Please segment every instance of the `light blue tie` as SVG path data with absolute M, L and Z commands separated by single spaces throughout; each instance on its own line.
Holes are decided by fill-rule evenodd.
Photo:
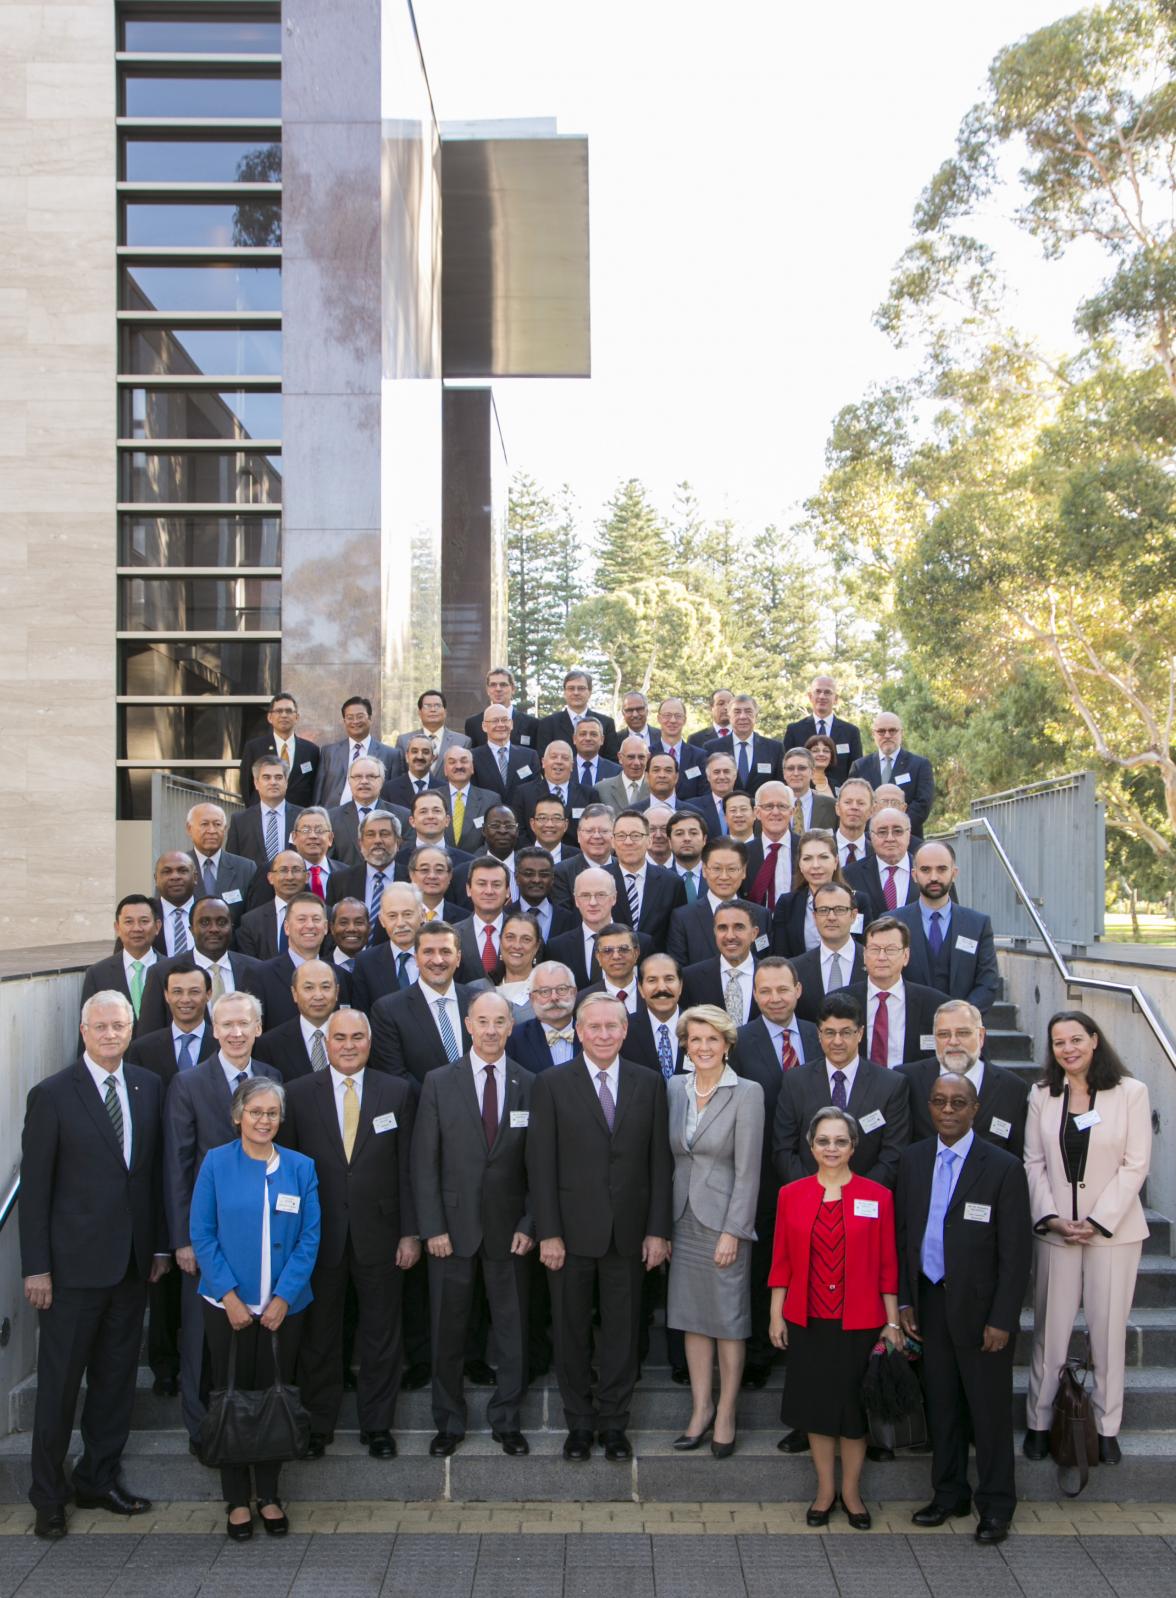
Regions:
M 449 1000 L 442 998 L 437 1001 L 436 1010 L 438 1029 L 448 1059 L 451 1064 L 460 1057 L 460 1052 L 448 1013 Z
M 193 1038 L 191 1034 L 185 1034 L 180 1038 L 177 1066 L 179 1072 L 183 1072 L 192 1068 L 194 1061 L 192 1056 Z
M 946 1215 L 952 1192 L 952 1170 L 958 1155 L 949 1148 L 940 1153 L 935 1176 L 921 1254 L 922 1273 L 933 1283 L 941 1282 L 945 1274 L 943 1233 Z

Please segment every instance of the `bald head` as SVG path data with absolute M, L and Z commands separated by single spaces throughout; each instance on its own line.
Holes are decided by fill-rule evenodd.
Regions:
M 598 867 L 588 867 L 576 877 L 573 897 L 576 908 L 584 923 L 590 930 L 597 931 L 611 920 L 617 893 L 616 883 L 610 872 Z

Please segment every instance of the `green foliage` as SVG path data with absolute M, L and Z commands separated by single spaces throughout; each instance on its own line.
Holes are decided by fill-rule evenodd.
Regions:
M 523 688 L 525 699 L 545 710 L 561 704 L 560 683 L 563 675 L 558 647 L 568 617 L 584 593 L 574 503 L 566 487 L 555 502 L 527 475 L 521 472 L 513 477 L 510 494 L 507 545 L 509 662 Z

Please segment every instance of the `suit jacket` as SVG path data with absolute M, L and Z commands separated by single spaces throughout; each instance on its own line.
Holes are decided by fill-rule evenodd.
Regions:
M 537 802 L 541 799 L 551 797 L 551 787 L 541 775 L 533 782 L 528 781 L 515 789 L 512 805 L 520 823 L 520 844 L 536 842 L 531 829 L 531 821 Z M 585 807 L 599 799 L 596 788 L 584 790 L 576 780 L 569 779 L 564 809 L 569 825 L 564 840 L 565 848 L 576 849 L 579 817 Z
M 565 741 L 574 751 L 574 728 L 570 714 L 566 707 L 557 712 L 539 720 L 537 736 L 540 755 L 552 741 Z M 600 722 L 604 730 L 604 737 L 601 753 L 608 760 L 615 760 L 619 742 L 616 726 L 613 718 L 591 708 L 584 714 L 589 714 Z
M 417 783 L 420 779 L 410 776 L 407 772 L 387 780 L 381 789 L 380 798 L 387 805 L 396 810 L 405 809 L 408 819 L 402 824 L 406 829 L 411 823 L 411 805 L 418 792 Z M 425 791 L 439 791 L 446 786 L 442 779 L 433 776 L 431 772 L 425 780 Z
M 753 794 L 766 782 L 780 780 L 780 772 L 783 749 L 781 742 L 754 732 L 751 739 L 750 761 L 748 777 L 745 783 L 739 781 L 737 776 L 736 788 Z M 704 754 L 725 753 L 738 760 L 738 744 L 732 732 L 731 737 L 713 740 L 704 745 Z
M 438 743 L 436 756 L 430 768 L 435 776 L 440 776 L 443 771 L 444 755 L 453 747 L 471 747 L 470 740 L 464 733 L 459 733 L 446 725 L 442 729 Z M 408 745 L 413 738 L 424 732 L 424 728 L 419 728 L 400 734 L 397 740 L 397 747 L 403 761 L 406 757 Z M 402 770 L 407 768 L 402 764 Z
M 582 929 L 579 925 L 575 930 L 554 937 L 548 942 L 546 959 L 566 964 L 573 972 L 578 990 L 582 990 L 603 977 L 594 951 L 590 970 L 586 962 Z M 652 943 L 648 936 L 639 932 L 640 960 L 653 951 Z
M 927 1051 L 923 1041 L 933 1034 L 934 1014 L 943 1001 L 941 993 L 932 988 L 904 980 L 905 1016 L 902 1061 L 904 1065 L 926 1057 Z M 863 1057 L 868 1058 L 871 1040 L 868 1010 L 868 980 L 851 982 L 847 990 L 859 1003 L 866 1020 L 866 1030 L 862 1044 Z
M 258 963 L 275 958 L 280 953 L 279 945 L 275 901 L 272 897 L 268 902 L 253 907 L 246 912 L 237 931 L 236 942 L 241 952 Z M 329 876 L 327 885 L 329 893 L 331 879 Z
M 148 973 L 143 992 L 139 1024 L 136 1035 L 153 1032 L 171 1025 L 171 1018 L 164 992 L 164 983 L 169 972 L 176 969 L 195 970 L 195 963 L 190 953 L 157 960 Z M 245 954 L 230 951 L 227 957 L 233 974 L 234 988 L 261 997 L 258 975 L 260 961 Z
M 351 976 L 352 1004 L 369 1015 L 377 999 L 402 991 L 398 978 L 398 956 L 400 951 L 386 939 L 362 951 L 356 958 Z
M 685 883 L 676 872 L 647 860 L 644 887 L 636 930 L 650 938 L 653 950 L 665 953 L 673 911 L 686 905 Z M 616 915 L 617 921 L 630 926 L 631 916 L 623 868 L 615 860 L 610 870 L 618 884 Z
M 661 1082 L 647 1070 L 622 1057 L 613 1129 L 611 1134 L 582 1053 L 571 1060 L 534 1078 L 526 1158 L 532 1211 L 537 1239 L 562 1238 L 570 1254 L 600 1259 L 613 1246 L 621 1257 L 639 1257 L 645 1236 L 670 1238 L 672 1223 L 672 1161 L 667 1132 L 667 1098 Z
M 325 745 L 321 748 L 319 768 L 316 777 L 314 803 L 329 808 L 339 807 L 351 760 L 352 740 L 344 738 Z M 406 768 L 404 753 L 400 747 L 389 746 L 373 738 L 368 749 L 368 755 L 384 762 L 386 779 L 400 775 Z
M 772 916 L 772 953 L 796 960 L 809 954 L 805 940 L 805 921 L 810 889 L 803 885 L 788 894 L 778 898 Z M 854 894 L 855 906 L 855 939 L 864 929 L 868 912 L 868 898 L 864 892 L 852 890 Z M 863 969 L 855 959 L 855 979 L 861 976 Z M 859 926 L 856 918 L 860 915 L 862 919 Z
M 986 1060 L 981 1083 L 979 1112 L 973 1125 L 975 1134 L 998 1147 L 1007 1150 L 1020 1160 L 1023 1156 L 1026 1121 L 1030 1088 L 1019 1076 Z M 930 1092 L 942 1071 L 936 1056 L 904 1064 L 897 1068 L 911 1083 L 912 1136 L 915 1141 L 936 1136 L 928 1107 Z
M 797 1015 L 815 1025 L 819 1005 L 826 995 L 820 957 L 822 951 L 818 948 L 793 959 L 798 981 L 802 984 L 802 993 L 796 1008 Z M 848 949 L 852 952 L 852 967 L 843 986 L 847 990 L 854 985 L 864 983 L 866 973 L 860 944 L 851 938 Z M 868 1050 L 868 1039 L 863 1039 L 863 1048 Z M 843 970 L 845 956 L 843 951 Z
M 729 726 L 725 733 L 717 733 L 713 723 L 707 726 L 696 730 L 688 735 L 685 741 L 689 744 L 699 749 L 705 749 L 707 745 L 731 736 L 731 730 Z
M 408 989 L 376 1000 L 370 1015 L 373 1037 L 370 1065 L 394 1075 L 422 1082 L 430 1071 L 449 1062 L 429 1006 L 418 981 Z M 449 1014 L 459 1048 L 465 1035 L 462 1025 L 474 990 L 455 981 L 452 991 L 457 1003 L 458 1019 L 454 1024 L 452 1007 Z
M 333 857 L 344 864 L 354 867 L 363 863 L 358 843 L 359 809 L 353 800 L 344 805 L 338 805 L 330 809 L 329 815 L 334 835 L 332 850 Z M 398 822 L 403 837 L 410 827 L 410 813 L 404 805 L 390 801 L 382 795 L 375 805 L 376 810 L 390 812 Z
M 458 1061 L 428 1073 L 421 1089 L 412 1153 L 412 1179 L 422 1240 L 448 1233 L 456 1255 L 466 1259 L 484 1249 L 487 1259 L 507 1260 L 516 1231 L 533 1237 L 533 1222 L 528 1212 L 525 1156 L 528 1125 L 512 1125 L 512 1117 L 529 1115 L 534 1077 L 507 1055 L 495 1069 L 505 1071 L 505 1092 L 497 1137 L 488 1149 L 468 1052 Z
M 260 962 L 255 975 L 263 1008 L 263 1030 L 267 1032 L 296 1017 L 298 1013 L 293 997 L 291 985 L 296 967 L 288 952 L 277 955 L 271 960 Z M 351 976 L 345 969 L 335 966 L 338 985 L 338 1003 L 341 1008 L 351 1005 Z
M 482 846 L 482 824 L 487 811 L 503 802 L 495 790 L 476 787 L 472 782 L 466 789 L 462 831 L 460 837 L 455 837 L 452 816 L 445 832 L 445 839 L 450 846 L 472 855 Z M 449 790 L 447 785 L 441 789 L 448 804 Z
M 579 875 L 596 864 L 584 854 L 578 851 L 562 860 L 555 870 L 555 876 L 550 896 L 553 905 L 568 908 L 574 907 L 574 895 L 575 883 Z M 616 909 L 620 911 L 620 901 L 625 895 L 623 881 L 614 869 L 616 864 L 614 856 L 606 868 L 613 876 L 618 888 L 618 901 Z M 573 909 L 578 926 L 579 916 Z
M 893 1189 L 901 1152 L 910 1139 L 909 1081 L 899 1073 L 858 1061 L 847 1108 L 859 1123 L 859 1141 L 850 1160 L 852 1171 Z M 784 1074 L 777 1105 L 773 1136 L 773 1156 L 777 1178 L 782 1185 L 815 1173 L 816 1167 L 806 1138 L 813 1115 L 832 1102 L 826 1063 L 819 1050 L 813 1062 Z M 867 1129 L 861 1123 L 876 1112 L 883 1118 Z
M 328 909 L 345 898 L 355 898 L 370 908 L 367 892 L 367 866 L 361 859 L 359 864 L 337 873 L 332 872 L 327 884 L 327 901 Z M 395 880 L 404 880 L 394 861 L 385 870 L 385 888 Z M 373 941 L 377 944 L 387 941 L 387 934 L 382 925 L 376 922 Z
M 269 869 L 269 859 L 265 845 L 260 803 L 233 813 L 230 821 L 226 847 L 230 853 L 250 859 L 264 879 Z M 285 834 L 279 838 L 279 849 L 286 849 L 290 834 L 303 808 L 286 801 L 283 825 L 278 830 Z
M 661 1074 L 653 1025 L 645 1002 L 638 993 L 636 1001 L 636 1012 L 630 1016 L 628 1030 L 623 1047 L 626 1058 Z M 684 1068 L 685 1052 L 677 1040 L 675 1032 L 671 1029 L 669 1034 L 675 1075 L 681 1074 Z
M 627 780 L 622 773 L 601 779 L 596 785 L 600 801 L 610 806 L 616 814 L 649 797 L 648 785 L 644 778 L 640 781 L 635 802 L 630 800 L 628 794 Z
M 516 790 L 522 783 L 533 780 L 540 774 L 539 759 L 533 748 L 522 747 L 512 743 L 508 745 L 507 778 L 504 784 L 498 762 L 497 751 L 483 741 L 479 747 L 475 747 L 473 781 L 479 788 L 496 793 L 499 802 L 510 803 Z
M 189 1071 L 177 1074 L 169 1085 L 164 1106 L 164 1141 L 163 1192 L 168 1234 L 168 1249 L 190 1246 L 189 1213 L 196 1176 L 208 1150 L 234 1141 L 239 1135 L 230 1118 L 232 1094 L 218 1055 L 214 1053 Z M 255 1059 L 251 1066 L 252 1075 L 281 1081 L 281 1073 L 271 1066 Z
M 780 1187 L 773 1164 L 773 1143 L 774 1121 L 781 1085 L 785 1074 L 765 1022 L 761 1016 L 739 1028 L 736 1045 L 728 1061 L 739 1076 L 759 1083 L 764 1095 L 764 1120 L 759 1194 L 757 1211 L 760 1236 L 767 1236 L 774 1224 Z M 816 1030 L 810 1023 L 797 1019 L 804 1064 L 823 1058 Z
M 314 793 L 321 756 L 320 746 L 295 734 L 294 751 L 287 788 L 287 801 L 304 808 L 315 802 Z M 265 755 L 277 756 L 277 740 L 270 729 L 266 734 L 248 740 L 243 748 L 240 770 L 241 794 L 246 806 L 258 802 L 252 775 L 252 767 L 255 761 Z
M 762 837 L 758 835 L 747 841 L 746 845 L 748 857 L 746 874 L 740 890 L 740 896 L 751 900 L 755 883 L 765 859 L 765 846 Z M 791 882 L 795 865 L 795 837 L 789 832 L 782 841 L 782 847 L 787 856 L 787 864 L 785 872 L 785 881 Z M 766 899 L 755 899 L 751 902 L 766 903 Z
M 869 904 L 867 923 L 890 913 L 886 905 L 883 888 L 883 879 L 886 867 L 873 852 L 844 868 L 843 874 L 855 891 L 866 895 Z M 915 903 L 919 896 L 919 889 L 912 872 L 908 877 L 905 904 Z
M 19 1223 L 22 1276 L 52 1273 L 54 1289 L 111 1287 L 122 1281 L 132 1258 L 141 1277 L 147 1279 L 155 1252 L 168 1252 L 161 1198 L 163 1088 L 157 1075 L 125 1062 L 123 1067 L 131 1124 L 130 1166 L 125 1163 L 122 1143 L 82 1058 L 36 1084 L 28 1094 L 22 1141 Z
M 272 907 L 276 896 L 273 886 L 268 879 L 268 874 L 263 875 L 259 873 L 253 877 L 246 899 L 246 913 L 265 906 Z M 333 854 L 326 857 L 321 864 L 323 875 L 320 879 L 324 884 L 324 894 L 329 885 L 331 875 L 348 869 L 348 865 Z M 311 887 L 310 868 L 308 865 L 307 891 L 313 891 Z
M 931 765 L 927 759 L 902 747 L 894 759 L 892 781 L 903 787 L 912 830 L 921 833 L 934 801 L 935 787 Z M 855 760 L 850 770 L 850 776 L 862 777 L 875 789 L 881 784 L 881 763 L 879 753 L 874 753 Z
M 673 1217 L 680 1222 L 688 1207 L 703 1226 L 749 1241 L 754 1241 L 764 1120 L 764 1096 L 758 1084 L 744 1079 L 717 1087 L 697 1128 L 692 1146 L 686 1140 L 688 1097 L 692 1090 L 692 1077 L 674 1076 L 666 1084 L 670 1149 L 673 1157 Z
M 512 722 L 511 743 L 530 750 L 536 749 L 539 723 L 537 718 L 512 706 Z M 464 732 L 472 748 L 484 747 L 488 741 L 482 729 L 483 711 L 479 711 L 468 717 L 464 725 Z
M 945 1274 L 943 1282 L 948 1330 L 956 1347 L 978 1349 L 987 1324 L 1016 1336 L 1031 1263 L 1032 1237 L 1029 1221 L 1029 1197 L 1024 1165 L 1012 1155 L 977 1137 L 967 1153 L 946 1213 L 943 1232 Z M 900 1304 L 917 1307 L 922 1244 L 926 1230 L 938 1144 L 934 1138 L 919 1141 L 904 1150 L 899 1167 L 895 1204 L 900 1266 Z M 972 1219 L 980 1208 L 988 1212 L 987 1220 Z
M 683 808 L 694 811 L 702 818 L 709 839 L 724 836 L 722 823 L 719 810 L 713 795 L 704 785 L 701 792 L 697 791 L 684 802 Z
M 549 934 L 551 938 L 573 930 L 580 925 L 580 918 L 573 910 L 549 900 L 551 915 Z M 528 906 L 517 900 L 507 906 L 507 914 L 522 913 L 533 913 Z M 465 913 L 466 917 L 471 913 L 468 906 Z
M 672 912 L 665 950 L 677 960 L 680 966 L 692 965 L 717 955 L 718 951 L 713 929 L 714 913 L 710 905 L 709 897 L 705 890 L 693 904 L 685 904 Z M 758 935 L 767 935 L 769 931 L 768 912 L 762 907 L 739 900 L 751 913 L 756 924 Z
M 949 950 L 949 975 L 946 990 L 936 979 L 932 954 L 923 929 L 920 905 L 917 901 L 894 911 L 895 917 L 907 925 L 910 932 L 911 955 L 906 971 L 909 980 L 945 991 L 949 997 L 966 999 L 983 1012 L 988 1010 L 1001 991 L 1001 980 L 997 963 L 991 922 L 988 916 L 969 907 L 953 904 L 946 944 Z M 961 938 L 971 942 L 973 947 L 967 950 L 960 946 Z
M 829 781 L 835 787 L 839 787 L 846 779 L 854 762 L 862 757 L 862 740 L 859 728 L 854 724 L 835 716 L 827 719 L 828 731 L 836 746 L 845 745 L 845 750 L 838 749 L 835 760 L 829 768 Z M 787 725 L 783 741 L 784 751 L 803 746 L 817 731 L 817 719 L 811 715 Z
M 153 1072 L 159 1079 L 165 1091 L 177 1071 L 176 1059 L 171 1022 L 158 1029 L 136 1036 L 127 1050 L 126 1058 L 127 1062 Z M 194 1061 L 195 1065 L 217 1052 L 218 1045 L 213 1035 L 210 1019 L 206 1018 Z
M 333 1074 L 327 1069 L 291 1083 L 287 1094 L 286 1117 L 281 1130 L 281 1143 L 313 1159 L 317 1171 L 322 1222 L 316 1268 L 336 1268 L 342 1261 L 349 1238 L 357 1262 L 364 1267 L 379 1266 L 395 1272 L 395 1253 L 401 1238 L 418 1234 L 411 1183 L 410 1160 L 415 1113 L 415 1093 L 409 1084 L 375 1070 L 363 1070 L 358 1126 L 350 1160 L 345 1154 L 336 1106 Z
M 85 971 L 81 993 L 81 1004 L 98 992 L 117 991 L 130 1001 L 131 997 L 122 951 L 118 951 L 96 962 Z M 142 1029 L 140 1021 L 136 1020 L 133 1036 Z M 146 991 L 146 982 L 149 978 L 151 967 L 144 980 L 144 994 Z
M 300 1016 L 296 1014 L 294 1018 L 268 1030 L 258 1039 L 254 1049 L 254 1058 L 274 1067 L 286 1084 L 300 1077 L 316 1074 L 302 1032 Z
M 464 984 L 487 981 L 487 973 L 483 964 L 482 953 L 484 934 L 481 930 L 484 924 L 476 916 L 472 915 L 460 923 L 457 929 L 459 934 L 462 961 L 456 979 Z
M 701 1004 L 709 1004 L 725 1009 L 725 997 L 721 969 L 721 957 L 716 955 L 707 959 L 688 966 L 682 972 L 683 987 L 680 1001 L 682 1009 Z M 752 995 L 747 1020 L 754 1020 L 761 1013 Z
M 886 1319 L 883 1294 L 896 1292 L 899 1284 L 899 1263 L 896 1246 L 893 1197 L 887 1186 L 855 1174 L 842 1190 L 844 1233 L 844 1304 L 841 1321 L 844 1330 L 873 1330 Z M 814 1175 L 780 1189 L 768 1286 L 787 1288 L 783 1310 L 784 1318 L 795 1325 L 807 1326 L 809 1315 L 808 1299 L 813 1228 L 825 1191 Z
M 552 1068 L 554 1064 L 545 1035 L 546 1029 L 543 1023 L 533 1017 L 516 1025 L 508 1040 L 509 1058 L 517 1063 L 532 1076 Z
M 1153 1137 L 1147 1087 L 1140 1080 L 1125 1076 L 1116 1087 L 1097 1091 L 1092 1105 L 1100 1118 L 1090 1131 L 1083 1181 L 1073 1186 L 1066 1178 L 1060 1139 L 1068 1106 L 1068 1089 L 1055 1098 L 1046 1087 L 1035 1085 L 1029 1096 L 1025 1143 L 1025 1164 L 1028 1175 L 1033 1224 L 1055 1215 L 1065 1219 L 1089 1219 L 1098 1227 L 1089 1248 L 1140 1242 L 1150 1235 L 1139 1195 L 1149 1169 Z M 1057 1233 L 1043 1232 L 1041 1241 L 1051 1246 L 1068 1247 Z
M 439 846 L 444 849 L 454 873 L 449 892 L 458 897 L 459 904 L 465 900 L 463 870 L 475 857 L 473 853 L 453 846 L 446 841 Z M 396 854 L 394 865 L 394 873 L 396 881 L 408 881 L 408 864 L 417 847 L 421 847 L 413 835 Z M 477 835 L 480 840 L 480 831 Z M 459 876 L 461 884 L 459 888 Z
M 809 819 L 807 827 L 803 824 L 803 814 L 801 806 L 797 803 L 793 812 L 792 830 L 797 833 L 807 830 L 826 830 L 833 833 L 837 826 L 837 817 L 834 800 L 828 796 L 813 791 Z
M 244 912 L 247 894 L 258 872 L 257 862 L 249 858 L 232 854 L 225 850 L 221 854 L 216 870 L 216 896 L 221 897 L 229 908 L 234 927 L 238 926 Z M 194 896 L 197 901 L 207 896 L 199 863 L 194 850 L 188 850 L 189 857 L 197 867 L 197 878 Z

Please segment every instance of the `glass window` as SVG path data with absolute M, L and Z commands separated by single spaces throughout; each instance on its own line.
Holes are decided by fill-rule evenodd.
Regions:
M 281 457 L 240 452 L 196 451 L 187 452 L 125 451 L 120 459 L 120 498 L 125 501 L 248 504 L 278 504 L 281 499 Z
M 123 390 L 120 437 L 148 439 L 209 438 L 241 439 L 256 438 L 276 439 L 282 436 L 282 397 L 280 393 L 249 390 L 230 391 L 141 388 L 130 388 Z
M 119 627 L 126 630 L 207 632 L 277 630 L 280 625 L 280 580 L 276 578 L 211 578 L 125 577 L 119 579 Z
M 245 741 L 266 731 L 266 706 L 223 705 L 211 699 L 207 705 L 119 706 L 119 757 L 142 760 L 204 759 L 212 761 L 239 758 Z
M 246 267 L 230 264 L 172 266 L 140 263 L 122 266 L 121 309 L 142 311 L 281 312 L 281 271 L 278 266 Z
M 151 770 L 119 768 L 118 773 L 118 818 L 125 820 L 151 820 Z M 236 795 L 240 795 L 240 778 L 239 767 L 230 767 L 178 768 L 172 774 L 178 777 L 208 785 Z
M 276 140 L 208 137 L 197 139 L 123 134 L 123 179 L 133 182 L 279 182 L 281 175 L 281 144 Z
M 172 74 L 147 75 L 128 70 L 123 77 L 123 114 L 130 117 L 254 118 L 276 118 L 281 116 L 281 79 L 275 75 L 247 77 L 238 75 L 185 76 Z
M 120 517 L 119 564 L 125 566 L 198 566 L 202 567 L 281 566 L 280 518 L 276 514 L 208 516 L 151 516 L 126 513 Z
M 151 248 L 192 246 L 201 248 L 278 247 L 281 243 L 281 205 L 279 200 L 250 198 L 234 203 L 182 203 L 124 200 L 122 240 L 125 245 Z
M 124 329 L 126 363 L 124 370 L 132 373 L 188 375 L 281 375 L 281 331 L 276 329 L 226 329 L 150 326 Z
M 192 695 L 265 694 L 271 696 L 280 689 L 280 644 L 275 641 L 121 642 L 119 693 L 131 695 Z
M 122 50 L 130 52 L 178 53 L 281 54 L 280 21 L 255 19 L 196 20 L 180 18 L 147 18 L 129 17 L 124 21 Z

